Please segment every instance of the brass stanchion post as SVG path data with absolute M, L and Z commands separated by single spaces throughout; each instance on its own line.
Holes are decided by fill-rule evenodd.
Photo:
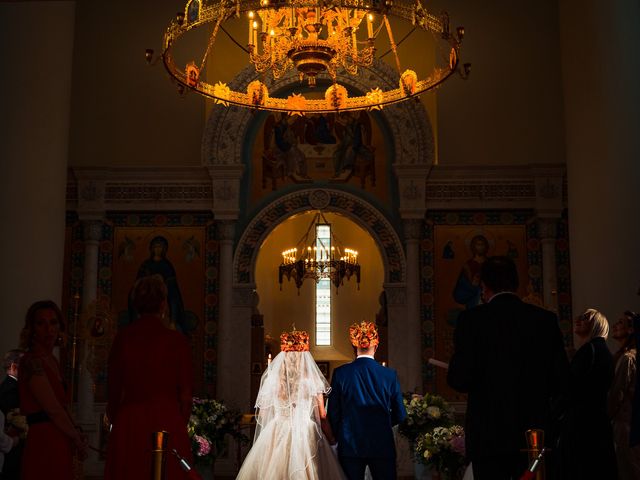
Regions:
M 545 480 L 545 469 L 544 458 L 540 458 L 540 454 L 544 447 L 544 430 L 538 429 L 530 429 L 525 432 L 528 448 L 528 454 L 529 464 L 533 464 L 539 458 L 540 463 L 535 470 L 535 480 Z
M 165 470 L 166 450 L 167 448 L 169 432 L 164 431 L 152 433 L 152 475 L 151 480 L 162 480 L 166 479 Z

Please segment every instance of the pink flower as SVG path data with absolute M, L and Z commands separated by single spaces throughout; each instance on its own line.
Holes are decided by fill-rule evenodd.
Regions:
M 205 438 L 201 436 L 197 435 L 194 435 L 194 439 L 197 443 L 198 444 L 198 448 L 197 455 L 200 456 L 204 456 L 210 453 L 211 449 L 211 445 L 209 441 Z
M 450 442 L 452 450 L 464 456 L 465 454 L 465 440 L 464 436 L 459 436 L 455 435 L 451 438 Z

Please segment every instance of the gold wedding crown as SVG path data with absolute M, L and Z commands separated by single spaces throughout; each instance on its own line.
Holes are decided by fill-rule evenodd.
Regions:
M 379 339 L 377 326 L 374 322 L 370 322 L 362 321 L 362 322 L 351 325 L 349 330 L 350 340 L 352 345 L 357 348 L 366 349 L 372 346 L 375 346 L 379 344 Z
M 290 332 L 284 332 L 280 335 L 281 347 L 281 351 L 286 352 L 298 352 L 309 351 L 309 334 L 304 331 L 299 331 L 294 329 Z

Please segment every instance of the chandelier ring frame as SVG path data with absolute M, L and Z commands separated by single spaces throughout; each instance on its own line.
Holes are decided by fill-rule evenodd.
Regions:
M 251 11 L 260 16 L 261 12 L 277 8 L 261 0 L 237 1 L 223 0 L 215 3 L 202 5 L 196 18 L 180 15 L 173 19 L 164 34 L 162 56 L 164 67 L 180 89 L 194 91 L 224 106 L 232 105 L 259 110 L 271 111 L 302 115 L 310 113 L 329 113 L 378 109 L 410 99 L 437 87 L 459 69 L 463 29 L 458 29 L 458 36 L 450 33 L 449 18 L 446 13 L 439 16 L 427 12 L 418 2 L 410 3 L 405 0 L 386 1 L 382 7 L 370 6 L 358 0 L 348 0 L 333 2 L 294 0 L 286 5 L 281 2 L 276 6 L 294 9 L 345 8 L 365 16 L 370 13 L 379 15 L 396 17 L 409 22 L 416 28 L 430 33 L 449 47 L 449 61 L 445 66 L 435 67 L 428 76 L 419 79 L 414 71 L 408 70 L 402 74 L 399 88 L 381 91 L 378 87 L 363 95 L 343 98 L 338 105 L 329 98 L 311 99 L 296 95 L 285 98 L 270 96 L 265 85 L 257 81 L 257 90 L 244 92 L 235 90 L 219 81 L 215 86 L 201 78 L 198 70 L 193 74 L 194 64 L 189 64 L 185 70 L 178 68 L 173 55 L 173 49 L 182 36 L 192 30 L 210 24 L 214 26 L 208 49 L 215 43 L 215 37 L 223 22 Z M 216 55 L 207 51 L 200 68 L 204 67 L 208 54 L 212 60 Z M 403 83 L 403 78 L 407 73 L 411 74 L 408 83 Z M 374 38 L 370 38 L 369 42 L 372 52 Z M 344 93 L 346 89 L 338 84 L 334 84 Z M 253 46 L 249 45 L 250 53 Z

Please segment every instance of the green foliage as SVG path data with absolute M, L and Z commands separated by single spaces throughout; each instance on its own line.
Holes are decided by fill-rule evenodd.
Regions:
M 418 437 L 432 431 L 437 427 L 447 427 L 453 425 L 454 418 L 452 409 L 442 397 L 429 393 L 422 395 L 407 393 L 409 394 L 405 394 L 404 402 L 407 413 L 407 417 L 399 427 L 400 434 L 406 437 L 411 443 L 415 443 Z
M 227 449 L 227 435 L 242 443 L 248 443 L 248 438 L 240 432 L 240 421 L 243 415 L 236 411 L 229 410 L 223 403 L 213 399 L 202 399 L 194 396 L 191 415 L 188 425 L 188 431 L 192 444 L 192 450 L 194 458 L 197 463 L 210 464 Z
M 432 431 L 418 437 L 415 446 L 415 456 L 417 460 L 431 466 L 440 473 L 443 480 L 456 480 L 463 477 L 465 466 L 465 440 L 464 429 L 458 425 L 454 425 L 450 427 L 436 427 Z

